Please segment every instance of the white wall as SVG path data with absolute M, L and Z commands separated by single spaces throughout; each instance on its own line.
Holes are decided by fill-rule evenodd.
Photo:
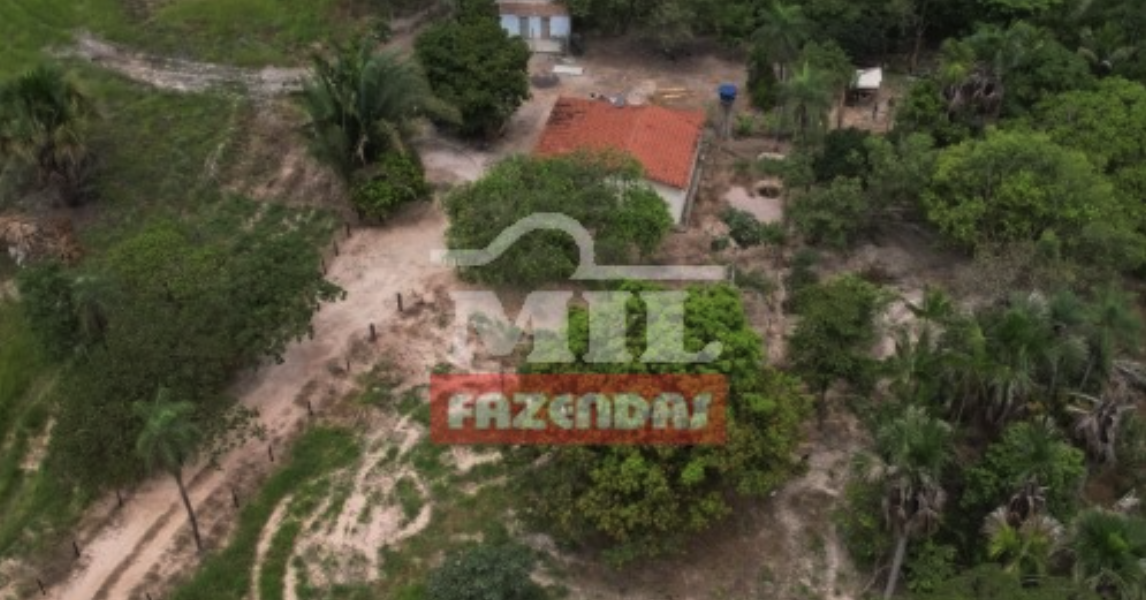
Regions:
M 666 203 L 671 216 L 675 225 L 680 225 L 682 221 L 687 195 L 687 190 L 683 190 L 657 182 L 647 181 L 651 186 Z
M 567 16 L 549 16 L 550 26 L 550 39 L 564 39 L 569 37 L 571 30 L 571 19 Z M 512 36 L 518 36 L 522 35 L 520 24 L 520 16 L 504 14 L 500 18 L 500 22 L 503 29 Z M 540 39 L 543 30 L 542 23 L 542 17 L 532 15 L 528 20 L 528 39 Z

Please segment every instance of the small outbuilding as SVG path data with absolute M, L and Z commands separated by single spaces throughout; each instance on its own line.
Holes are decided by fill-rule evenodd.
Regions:
M 534 153 L 540 156 L 557 156 L 583 151 L 617 150 L 633 156 L 643 167 L 647 181 L 664 200 L 675 223 L 681 225 L 695 196 L 699 180 L 700 155 L 706 114 L 702 111 L 677 110 L 654 105 L 633 105 L 604 98 L 595 100 L 561 97 L 556 103 Z
M 850 90 L 852 98 L 855 100 L 878 98 L 883 81 L 883 68 L 878 68 L 862 69 L 856 70 L 855 76 Z
M 525 40 L 533 52 L 558 54 L 566 52 L 572 31 L 572 21 L 567 7 L 560 2 L 552 0 L 500 0 L 498 4 L 501 25 L 504 30 L 512 36 L 519 36 Z

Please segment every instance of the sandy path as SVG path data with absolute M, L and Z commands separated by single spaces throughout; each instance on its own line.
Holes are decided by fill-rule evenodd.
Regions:
M 340 385 L 346 379 L 332 374 L 331 364 L 342 364 L 353 343 L 364 341 L 369 322 L 384 327 L 395 319 L 394 294 L 421 290 L 432 279 L 450 278 L 449 272 L 429 262 L 430 250 L 441 247 L 446 221 L 436 207 L 421 204 L 383 228 L 356 230 L 351 239 L 343 242 L 341 256 L 331 263 L 329 278 L 348 291 L 347 300 L 325 307 L 314 317 L 315 339 L 298 342 L 288 349 L 283 364 L 263 368 L 240 383 L 238 393 L 244 406 L 257 410 L 271 440 L 285 438 L 307 418 L 306 408 L 295 401 L 300 391 L 309 388 Z M 157 568 L 162 574 L 196 563 L 190 545 L 176 543 L 186 535 L 187 522 L 173 484 L 163 478 L 144 483 L 118 518 L 88 541 L 84 550 L 85 560 L 68 580 L 50 590 L 49 597 L 60 600 L 125 599 Z M 237 485 L 241 474 L 266 461 L 265 445 L 254 441 L 220 459 L 221 470 L 198 470 L 191 480 L 192 501 L 199 506 L 212 497 L 229 497 L 229 485 Z M 218 546 L 223 540 L 207 539 L 208 545 Z
M 256 549 L 256 557 L 252 572 L 250 597 L 254 600 L 261 600 L 259 583 L 261 571 L 265 556 L 269 550 L 275 534 L 285 518 L 293 497 L 288 495 L 281 501 L 272 514 L 264 527 Z
M 99 39 L 87 32 L 77 35 L 75 45 L 63 54 L 87 60 L 139 82 L 163 89 L 185 92 L 200 92 L 219 87 L 237 87 L 254 96 L 269 96 L 299 91 L 309 69 L 270 67 L 259 69 L 250 69 L 158 56 L 128 49 Z

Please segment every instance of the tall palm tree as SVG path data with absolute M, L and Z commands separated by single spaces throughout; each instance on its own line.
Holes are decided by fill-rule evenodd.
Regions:
M 891 569 L 885 590 L 885 599 L 892 596 L 901 571 L 909 540 L 913 537 L 930 535 L 937 529 L 947 495 L 941 484 L 942 472 L 951 459 L 950 448 L 951 428 L 947 423 L 933 418 L 921 407 L 909 406 L 901 416 L 879 428 L 875 439 L 879 454 L 866 468 L 868 477 L 879 481 L 885 486 L 884 517 L 894 533 L 896 540 Z
M 768 56 L 780 66 L 780 82 L 787 81 L 789 68 L 799 55 L 801 49 L 810 36 L 811 22 L 804 14 L 802 6 L 790 4 L 777 0 L 765 6 L 760 17 L 761 25 L 753 35 L 754 43 Z
M 793 120 L 801 136 L 805 138 L 811 133 L 823 131 L 827 126 L 829 116 L 834 103 L 834 84 L 828 74 L 805 62 L 793 72 L 790 78 L 781 84 L 781 98 L 784 107 Z
M 59 186 L 62 199 L 70 206 L 82 200 L 82 183 L 91 163 L 85 127 L 94 113 L 93 105 L 86 94 L 59 70 L 53 67 L 41 66 L 0 87 L 0 158 L 18 158 L 36 166 L 41 185 L 55 184 Z
M 1140 517 L 1124 515 L 1100 509 L 1093 509 L 1079 514 L 1073 524 L 1070 546 L 1074 559 L 1074 575 L 1077 580 L 1085 583 L 1107 598 L 1140 599 L 1146 596 L 1146 521 Z
M 1085 389 L 1093 375 L 1097 374 L 1104 379 L 1110 374 L 1115 359 L 1119 353 L 1132 352 L 1140 349 L 1143 325 L 1134 308 L 1134 299 L 1116 286 L 1109 286 L 1100 290 L 1086 311 L 1086 336 L 1090 346 L 1090 357 L 1080 387 Z
M 1110 75 L 1116 67 L 1134 56 L 1138 52 L 1138 47 L 1127 41 L 1125 33 L 1116 23 L 1108 22 L 1096 31 L 1089 27 L 1084 27 L 1080 33 L 1080 46 L 1077 53 L 1089 62 L 1093 71 L 1099 75 Z
M 392 52 L 376 52 L 372 44 L 359 40 L 347 47 L 336 47 L 333 56 L 315 55 L 313 61 L 315 75 L 306 85 L 303 92 L 303 104 L 310 117 L 309 128 L 315 150 L 319 157 L 333 164 L 345 176 L 374 161 L 385 151 L 406 151 L 406 140 L 411 131 L 411 123 L 419 117 L 431 115 L 445 119 L 456 118 L 456 113 L 436 98 L 417 64 Z
M 180 402 L 172 401 L 170 390 L 160 387 L 153 402 L 149 404 L 136 404 L 133 409 L 144 424 L 136 443 L 136 453 L 142 459 L 149 470 L 163 470 L 172 475 L 176 481 L 181 498 L 188 515 L 197 550 L 201 553 L 203 548 L 197 517 L 187 493 L 182 474 L 183 463 L 192 458 L 200 441 L 200 431 L 190 418 L 195 410 L 194 405 L 184 401 Z

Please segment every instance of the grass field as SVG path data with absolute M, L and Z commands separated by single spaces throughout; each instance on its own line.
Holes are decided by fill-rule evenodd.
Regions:
M 334 36 L 345 36 L 364 20 L 355 16 L 367 14 L 379 5 L 361 0 L 179 0 L 165 5 L 156 12 L 146 32 L 141 31 L 130 39 L 133 43 L 157 52 L 245 66 L 258 66 L 270 64 L 298 64 L 308 60 L 307 47 L 314 42 Z
M 0 516 L 0 556 L 38 550 L 43 533 L 69 523 L 83 503 L 58 487 L 58 481 L 27 463 L 42 451 L 43 437 L 50 420 L 49 392 L 53 384 L 57 368 L 44 357 L 18 306 L 12 303 L 0 302 L 0 377 Z
M 302 64 L 308 60 L 307 47 L 332 35 L 343 36 L 370 23 L 381 3 L 358 0 L 175 0 L 168 2 L 151 2 L 147 0 L 3 0 L 0 4 L 0 79 L 13 75 L 49 58 L 48 49 L 67 45 L 73 31 L 84 29 L 100 36 L 144 50 L 176 56 L 246 66 Z

